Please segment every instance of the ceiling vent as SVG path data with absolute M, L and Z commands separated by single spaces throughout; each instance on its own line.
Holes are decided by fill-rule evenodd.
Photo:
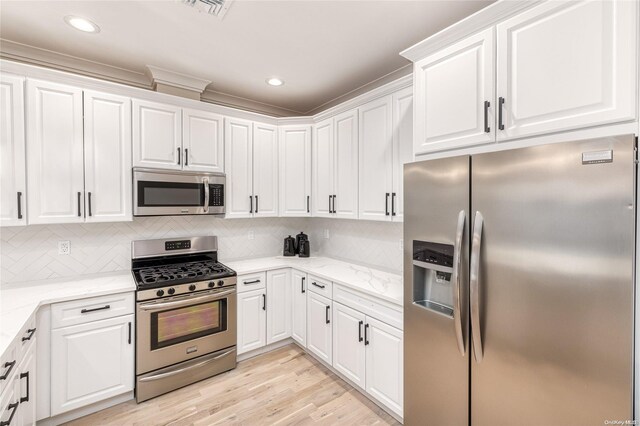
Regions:
M 230 6 L 233 0 L 183 0 L 184 3 L 188 5 L 193 7 L 199 11 L 207 13 L 218 17 L 222 19 L 226 13 Z

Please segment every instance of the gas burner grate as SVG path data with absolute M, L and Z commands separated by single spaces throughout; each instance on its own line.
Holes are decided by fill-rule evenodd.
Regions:
M 138 270 L 138 275 L 142 284 L 148 285 L 165 282 L 171 282 L 179 280 L 189 280 L 206 279 L 215 277 L 233 272 L 223 265 L 214 261 L 198 261 L 172 265 L 143 267 Z

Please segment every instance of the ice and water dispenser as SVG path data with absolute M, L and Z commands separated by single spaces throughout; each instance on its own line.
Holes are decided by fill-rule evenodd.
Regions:
M 453 300 L 452 283 L 454 246 L 450 245 L 414 240 L 413 245 L 413 304 L 449 317 L 453 317 Z

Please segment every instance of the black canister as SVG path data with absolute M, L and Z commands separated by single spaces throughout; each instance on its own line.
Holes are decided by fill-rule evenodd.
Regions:
M 300 254 L 299 253 L 301 248 L 301 246 L 304 241 L 308 241 L 308 236 L 302 232 L 301 232 L 296 236 L 295 247 L 296 253 Z
M 298 248 L 298 253 L 299 257 L 303 258 L 304 257 L 310 257 L 310 244 L 309 240 L 304 240 Z
M 284 239 L 283 257 L 284 256 L 295 256 L 296 252 L 295 239 L 290 235 Z

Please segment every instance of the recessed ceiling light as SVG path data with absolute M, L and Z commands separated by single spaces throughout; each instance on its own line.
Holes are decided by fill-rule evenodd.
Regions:
M 65 22 L 74 28 L 84 32 L 92 33 L 96 33 L 100 32 L 100 28 L 94 23 L 84 18 L 69 15 L 64 17 Z
M 284 84 L 284 81 L 278 78 L 274 77 L 273 77 L 266 80 L 267 84 L 271 85 L 272 86 L 280 86 Z

